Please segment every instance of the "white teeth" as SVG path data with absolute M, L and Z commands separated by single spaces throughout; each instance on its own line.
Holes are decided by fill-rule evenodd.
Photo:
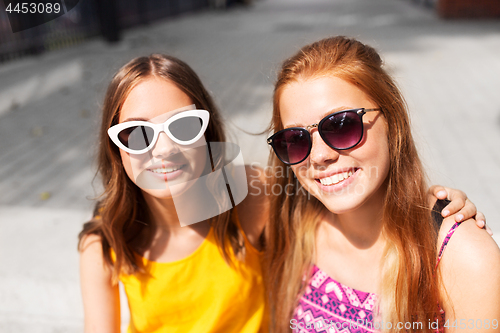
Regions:
M 332 176 L 319 179 L 322 185 L 326 185 L 326 186 L 330 185 L 334 185 L 350 177 L 353 173 L 352 171 L 349 171 L 347 172 L 336 174 Z
M 162 168 L 150 169 L 152 172 L 157 173 L 170 173 L 178 170 L 181 169 L 182 166 L 175 166 L 177 167 L 167 168 Z
M 330 177 L 331 181 L 331 183 L 335 184 L 339 182 L 340 181 L 339 176 L 339 174 L 336 174 Z

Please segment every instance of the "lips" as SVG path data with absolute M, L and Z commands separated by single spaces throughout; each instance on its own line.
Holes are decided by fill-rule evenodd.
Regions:
M 148 170 L 158 174 L 166 174 L 174 172 L 184 167 L 186 165 L 176 165 L 178 166 L 164 167 L 148 168 Z
M 175 164 L 171 162 L 167 163 L 156 163 L 150 166 L 144 171 L 148 174 L 157 179 L 163 181 L 172 181 L 178 178 L 186 172 L 187 168 L 187 164 Z
M 326 185 L 327 186 L 331 185 L 335 185 L 344 180 L 350 177 L 354 173 L 351 171 L 347 171 L 349 172 L 345 172 L 337 174 L 336 174 L 330 177 L 320 178 L 319 180 L 322 185 Z

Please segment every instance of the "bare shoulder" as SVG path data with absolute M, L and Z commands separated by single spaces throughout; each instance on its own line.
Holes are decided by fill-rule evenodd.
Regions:
M 79 250 L 81 253 L 90 249 L 95 251 L 98 248 L 102 248 L 101 243 L 101 236 L 100 236 L 96 234 L 88 234 L 84 236 L 83 237 L 79 245 Z
M 111 333 L 120 333 L 120 302 L 119 289 L 118 285 L 112 282 L 112 276 L 111 267 L 104 261 L 101 241 L 101 237 L 94 234 L 89 234 L 83 237 L 79 247 L 80 255 L 80 283 L 84 312 L 84 333 L 96 332 Z
M 485 264 L 500 265 L 500 249 L 492 237 L 483 229 L 477 228 L 474 219 L 469 219 L 459 224 L 454 231 L 450 238 L 443 256 L 443 260 L 448 259 L 447 261 L 458 261 L 469 266 L 479 268 Z M 449 217 L 444 220 L 438 236 L 438 250 L 450 231 L 455 223 L 453 217 Z
M 247 165 L 245 169 L 247 177 L 248 189 L 248 195 L 238 206 L 238 214 L 243 230 L 254 247 L 259 248 L 259 240 L 264 228 L 267 223 L 269 211 L 269 198 L 266 192 L 266 177 L 263 169 L 255 165 Z
M 442 296 L 444 308 L 447 313 L 452 313 L 455 319 L 459 318 L 474 319 L 500 318 L 500 305 L 497 301 L 500 297 L 500 249 L 493 239 L 485 230 L 477 228 L 473 219 L 460 223 L 450 238 L 439 265 L 439 270 L 442 281 Z M 448 218 L 443 221 L 442 227 L 439 233 L 438 250 L 454 223 L 453 218 Z
M 93 234 L 88 234 L 83 237 L 80 243 L 79 249 L 80 255 L 80 269 L 81 275 L 90 276 L 88 275 L 100 276 L 104 279 L 108 280 L 111 276 L 111 270 L 109 266 L 105 262 L 103 253 L 101 240 L 101 236 Z

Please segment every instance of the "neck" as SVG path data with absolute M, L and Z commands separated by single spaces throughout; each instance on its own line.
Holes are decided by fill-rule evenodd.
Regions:
M 377 244 L 381 245 L 386 244 L 382 236 L 383 224 L 384 190 L 379 188 L 379 193 L 374 195 L 360 207 L 352 211 L 340 214 L 334 214 L 327 211 L 323 219 L 334 230 L 333 235 L 328 237 L 333 240 L 331 244 L 338 244 L 334 247 L 345 248 L 346 244 L 359 249 L 367 249 Z
M 189 229 L 204 229 L 208 221 L 207 217 L 215 216 L 206 213 L 216 205 L 209 199 L 209 193 L 199 186 L 193 186 L 174 200 L 171 197 L 167 198 L 159 198 L 143 191 L 144 198 L 150 210 L 152 219 L 155 226 L 156 232 L 181 233 Z M 185 225 L 187 221 L 197 221 L 194 223 Z M 180 218 L 182 218 L 183 224 L 180 223 Z
M 157 229 L 176 230 L 181 228 L 175 207 L 174 202 L 171 198 L 159 198 L 155 197 L 148 193 L 143 191 L 144 198 L 146 202 L 151 213 L 151 219 L 153 220 L 154 224 Z

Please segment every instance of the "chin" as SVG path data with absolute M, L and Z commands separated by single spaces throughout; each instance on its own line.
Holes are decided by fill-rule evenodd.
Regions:
M 350 213 L 368 206 L 384 206 L 384 186 L 377 188 L 371 188 L 361 191 L 348 191 L 328 193 L 317 193 L 319 194 L 314 196 L 331 212 L 338 215 Z
M 183 183 L 173 184 L 169 186 L 167 183 L 164 183 L 164 187 L 162 189 L 156 188 L 155 189 L 149 188 L 142 188 L 142 190 L 157 198 L 168 199 L 166 198 L 172 199 L 176 199 L 174 198 L 180 197 L 185 194 L 187 194 L 188 190 L 192 187 L 188 182 Z
M 160 190 L 162 189 L 155 189 L 141 188 L 143 192 L 144 192 L 156 198 L 163 199 L 170 199 L 172 198 L 172 194 L 170 190 L 168 188 L 166 189 Z
M 356 198 L 351 196 L 341 196 L 333 194 L 329 194 L 331 195 L 317 197 L 318 200 L 322 202 L 325 207 L 332 213 L 337 215 L 342 214 L 348 213 L 353 211 L 360 207 L 364 201 L 360 198 Z
M 179 196 L 186 192 L 192 185 L 189 175 L 185 174 L 178 178 L 173 180 L 162 179 L 159 177 L 154 177 L 146 170 L 141 172 L 135 181 L 136 185 L 144 191 L 156 197 L 161 198 L 167 198 L 172 197 Z
M 356 186 L 352 186 L 346 187 L 341 190 L 329 192 L 322 191 L 317 187 L 315 183 L 312 183 L 310 187 L 308 188 L 308 192 L 317 199 L 331 212 L 335 214 L 342 214 L 350 212 L 355 210 L 361 206 L 368 198 L 364 194 L 366 193 L 356 193 Z

